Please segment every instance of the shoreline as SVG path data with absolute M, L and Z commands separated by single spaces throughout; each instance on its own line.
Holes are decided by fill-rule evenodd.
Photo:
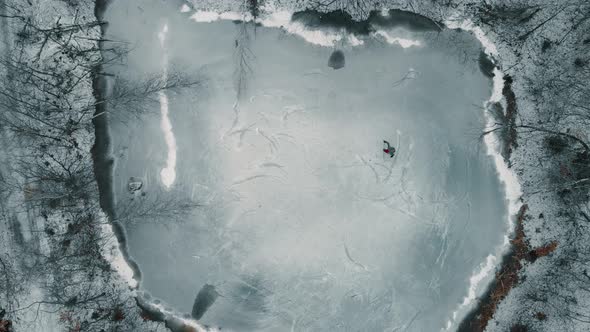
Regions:
M 510 238 L 515 230 L 515 218 L 517 219 L 522 206 L 521 201 L 522 192 L 521 185 L 516 174 L 510 167 L 503 155 L 502 147 L 505 143 L 494 133 L 488 133 L 483 139 L 487 155 L 493 159 L 498 178 L 504 187 L 505 198 L 508 202 L 507 207 L 507 219 L 508 231 L 504 236 L 504 242 L 493 252 L 487 258 L 487 264 L 482 263 L 479 269 L 475 270 L 470 279 L 469 291 L 464 300 L 453 313 L 452 318 L 448 322 L 445 330 L 449 330 L 452 326 L 456 326 L 457 331 L 465 331 L 461 328 L 470 322 L 476 313 L 483 309 L 479 299 L 488 295 L 494 291 L 495 284 L 493 278 L 482 291 L 482 282 L 489 279 L 495 271 L 502 270 L 510 263 L 512 248 Z M 493 84 L 491 97 L 483 105 L 484 118 L 486 122 L 486 128 L 494 126 L 495 120 L 490 113 L 492 106 L 507 101 L 503 93 L 507 86 L 504 74 L 501 70 L 501 63 L 498 63 L 498 53 L 496 45 L 487 37 L 483 31 L 470 20 L 463 20 L 458 23 L 451 16 L 444 24 L 450 29 L 460 29 L 472 33 L 482 46 L 483 51 L 494 66 L 492 80 Z M 479 301 L 474 308 L 468 309 L 460 320 L 456 319 L 458 312 L 473 306 L 475 301 Z
M 132 270 L 132 276 L 125 275 L 126 272 L 118 271 L 130 285 L 131 288 L 139 288 L 141 280 L 141 272 L 138 265 L 129 255 L 126 237 L 126 232 L 122 224 L 116 221 L 115 202 L 115 197 L 113 187 L 113 173 L 114 159 L 111 152 L 111 139 L 109 127 L 106 97 L 108 81 L 100 72 L 104 69 L 101 64 L 93 73 L 92 82 L 93 94 L 97 102 L 95 112 L 92 121 L 95 131 L 95 141 L 91 151 L 93 162 L 94 173 L 98 188 L 100 203 L 100 207 L 106 214 L 110 225 L 119 245 L 119 249 L 127 266 Z M 111 0 L 95 0 L 95 6 L 94 13 L 98 21 L 102 23 L 100 26 L 101 36 L 104 36 L 106 23 L 103 20 L 103 15 Z M 103 47 L 103 42 L 98 40 L 98 44 L 101 54 Z M 134 286 L 131 282 L 129 278 L 136 281 Z
M 167 309 L 161 304 L 151 301 L 151 295 L 141 290 L 141 271 L 139 265 L 129 256 L 126 231 L 122 224 L 116 220 L 115 201 L 115 196 L 113 188 L 113 171 L 115 160 L 112 154 L 111 138 L 108 117 L 108 110 L 106 101 L 108 88 L 108 79 L 99 73 L 104 69 L 100 66 L 93 74 L 92 81 L 93 94 L 97 102 L 92 123 L 94 127 L 95 141 L 91 151 L 95 178 L 98 186 L 100 206 L 101 210 L 105 213 L 112 232 L 115 236 L 122 259 L 115 256 L 105 257 L 134 293 L 135 304 L 140 311 L 140 315 L 144 321 L 149 321 L 163 323 L 166 328 L 173 332 L 187 332 L 214 331 L 210 329 L 203 329 L 198 322 L 182 318 L 181 314 Z M 104 37 L 107 23 L 103 21 L 104 15 L 111 0 L 95 0 L 95 6 L 94 13 L 97 20 L 102 23 L 100 26 L 101 36 Z M 103 41 L 97 41 L 101 54 L 103 50 Z
M 497 307 L 502 300 L 516 284 L 518 280 L 513 277 L 521 268 L 518 257 L 522 256 L 523 248 L 523 239 L 522 222 L 525 216 L 528 206 L 524 203 L 516 217 L 516 237 L 512 239 L 505 253 L 501 258 L 499 266 L 499 271 L 489 285 L 482 296 L 479 297 L 477 306 L 468 312 L 464 318 L 457 327 L 457 332 L 480 332 L 484 331 L 487 325 L 492 318 Z

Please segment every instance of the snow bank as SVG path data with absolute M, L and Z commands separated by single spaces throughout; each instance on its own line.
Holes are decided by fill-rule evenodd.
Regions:
M 202 23 L 207 23 L 219 20 L 219 14 L 215 12 L 205 11 L 196 11 L 190 18 L 197 22 Z
M 324 47 L 336 47 L 338 42 L 345 42 L 352 47 L 363 45 L 364 41 L 353 34 L 342 30 L 331 30 L 326 28 L 316 30 L 310 29 L 300 22 L 295 22 L 291 20 L 292 12 L 286 11 L 279 11 L 271 12 L 259 18 L 254 18 L 248 13 L 241 13 L 228 11 L 220 13 L 212 11 L 208 11 L 198 10 L 190 18 L 196 22 L 203 23 L 208 23 L 220 20 L 244 21 L 248 22 L 253 21 L 265 27 L 282 29 L 290 34 L 296 35 L 304 39 L 308 43 Z M 393 36 L 388 32 L 384 30 L 379 30 L 372 35 L 384 38 L 387 43 L 401 46 L 403 48 L 413 47 L 422 45 L 420 41 Z
M 130 288 L 135 289 L 138 287 L 139 283 L 134 277 L 134 272 L 123 255 L 120 244 L 117 239 L 114 233 L 112 224 L 106 220 L 107 218 L 101 210 L 99 217 L 105 221 L 101 223 L 101 228 L 102 234 L 106 239 L 106 243 L 101 248 L 103 257 L 107 260 L 124 281 L 128 284 Z
M 151 313 L 157 314 L 158 316 L 162 316 L 168 329 L 175 332 L 182 331 L 209 332 L 219 332 L 220 329 L 209 327 L 204 327 L 197 321 L 193 319 L 182 317 L 176 312 L 170 309 L 160 302 L 155 302 L 148 293 L 144 293 L 140 291 L 137 296 L 137 301 L 141 308 Z

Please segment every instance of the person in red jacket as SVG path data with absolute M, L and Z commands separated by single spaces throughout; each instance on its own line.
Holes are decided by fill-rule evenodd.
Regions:
M 383 149 L 383 153 L 384 152 L 390 155 L 390 158 L 394 157 L 396 150 L 395 148 L 390 146 L 390 143 L 384 140 L 383 143 L 387 146 Z

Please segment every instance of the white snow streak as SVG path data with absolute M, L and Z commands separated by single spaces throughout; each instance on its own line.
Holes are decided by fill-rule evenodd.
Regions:
M 114 234 L 112 225 L 108 222 L 103 222 L 101 226 L 102 228 L 102 233 L 107 242 L 105 245 L 101 246 L 102 255 L 118 273 L 127 284 L 133 289 L 137 288 L 139 282 L 134 277 L 134 272 L 125 259 L 121 250 L 120 244 Z M 105 215 L 101 213 L 100 218 L 106 219 Z
M 183 4 L 180 10 L 181 13 L 185 13 L 190 11 L 191 10 L 189 6 L 187 4 Z
M 506 197 L 508 201 L 508 210 L 507 221 L 509 233 L 514 229 L 513 217 L 517 214 L 520 208 L 520 198 L 522 194 L 521 187 L 516 174 L 508 167 L 500 153 L 500 145 L 494 134 L 489 134 L 484 136 L 484 140 L 487 152 L 493 159 L 500 181 L 503 183 Z M 468 290 L 468 294 L 463 301 L 453 313 L 451 318 L 447 321 L 446 330 L 450 330 L 458 317 L 459 313 L 472 305 L 477 296 L 477 292 L 481 291 L 482 281 L 489 279 L 493 274 L 497 262 L 503 253 L 508 249 L 509 243 L 509 236 L 506 234 L 503 242 L 494 255 L 490 254 L 486 259 L 486 262 L 481 264 L 478 272 L 475 272 L 470 279 L 470 284 Z M 486 54 L 494 58 L 498 56 L 498 52 L 496 47 L 485 34 L 482 29 L 474 25 L 473 21 L 467 20 L 460 20 L 455 18 L 451 18 L 445 22 L 446 26 L 451 29 L 460 29 L 472 32 L 482 45 Z M 486 127 L 490 128 L 494 126 L 495 122 L 487 110 L 491 104 L 502 101 L 502 90 L 504 85 L 503 72 L 496 67 L 494 70 L 493 87 L 492 94 L 489 100 L 484 103 L 484 115 L 486 119 Z
M 176 143 L 169 116 L 168 98 L 164 90 L 158 92 L 159 98 L 162 120 L 161 118 L 161 128 L 164 134 L 165 141 L 168 149 L 166 162 L 166 166 L 161 171 L 160 173 L 161 181 L 168 190 L 174 182 L 176 177 L 176 164 L 177 154 L 176 156 L 177 148 Z M 158 35 L 161 47 L 164 52 L 162 64 L 163 70 L 163 81 L 167 81 L 167 65 L 168 59 L 165 48 L 165 42 L 168 31 L 168 26 L 166 23 Z
M 393 37 L 388 33 L 387 32 L 382 30 L 379 30 L 374 33 L 375 35 L 383 37 L 387 43 L 392 44 L 397 44 L 401 46 L 403 48 L 407 48 L 415 46 L 421 46 L 421 44 L 419 40 L 415 40 L 402 38 L 398 37 Z
M 161 302 L 157 303 L 152 301 L 148 301 L 151 310 L 158 311 L 163 314 L 168 323 L 176 327 L 184 328 L 183 330 L 189 331 L 202 332 L 220 332 L 220 330 L 216 328 L 210 327 L 204 327 L 199 324 L 199 322 L 193 319 L 180 316 L 179 313 L 169 309 L 162 304 Z
M 196 11 L 190 18 L 197 22 L 202 23 L 207 23 L 211 22 L 216 21 L 219 19 L 219 14 L 215 12 L 205 11 Z
M 333 47 L 338 41 L 342 40 L 342 35 L 337 33 L 320 30 L 309 30 L 301 23 L 291 21 L 292 14 L 287 11 L 278 11 L 271 14 L 264 18 L 259 20 L 259 23 L 266 27 L 270 27 L 281 28 L 291 34 L 298 35 L 311 44 L 327 47 Z
M 359 46 L 364 44 L 363 40 L 358 39 L 354 34 L 350 34 L 347 39 L 349 44 L 352 46 Z
M 469 305 L 472 301 L 476 299 L 477 285 L 487 277 L 494 270 L 497 257 L 491 254 L 487 256 L 485 263 L 481 263 L 479 272 L 475 274 L 470 277 L 470 287 L 467 295 L 464 299 L 463 304 L 464 306 Z

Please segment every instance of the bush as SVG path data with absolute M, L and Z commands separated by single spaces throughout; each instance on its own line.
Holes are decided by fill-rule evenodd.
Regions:
M 545 320 L 547 317 L 548 316 L 544 313 L 542 312 L 538 312 L 535 314 L 535 318 L 536 318 L 541 321 Z
M 528 332 L 529 330 L 527 326 L 522 324 L 516 324 L 511 327 L 510 332 Z
M 590 178 L 590 155 L 584 152 L 576 153 L 576 157 L 572 161 L 572 172 L 575 180 L 580 180 Z
M 541 47 L 542 52 L 546 52 L 547 50 L 551 48 L 552 44 L 550 40 L 546 39 L 545 39 L 542 44 L 542 49 Z
M 557 154 L 562 152 L 569 146 L 568 141 L 567 139 L 561 136 L 557 135 L 552 135 L 554 136 L 549 136 L 545 138 L 545 144 L 546 146 L 552 153 Z

